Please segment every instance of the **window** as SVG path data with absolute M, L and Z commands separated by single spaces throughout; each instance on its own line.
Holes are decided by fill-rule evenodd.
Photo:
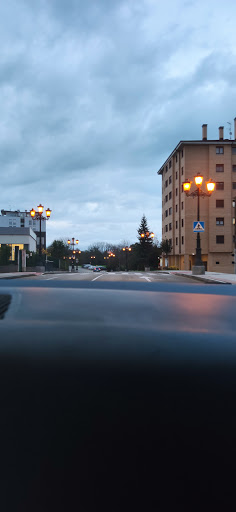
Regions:
M 232 188 L 235 189 L 236 189 L 236 182 L 233 182 L 232 184 Z
M 224 182 L 216 182 L 216 190 L 224 190 Z
M 181 238 L 182 246 L 184 243 L 184 236 L 182 236 Z
M 233 165 L 232 167 L 232 171 L 235 172 L 236 172 L 236 165 Z
M 170 207 L 169 210 L 169 215 L 173 214 L 172 213 L 172 207 Z
M 26 219 L 22 218 L 20 220 L 20 227 L 24 227 L 25 225 L 25 220 Z
M 224 164 L 216 164 L 216 172 L 224 172 Z
M 184 168 L 182 166 L 181 168 L 181 173 L 182 177 L 184 173 Z
M 216 200 L 216 208 L 224 208 L 224 200 Z
M 178 205 L 176 203 L 176 214 L 178 211 Z
M 178 237 L 176 237 L 176 245 L 178 245 Z
M 184 227 L 184 219 L 182 219 L 181 222 L 182 227 Z
M 169 192 L 169 199 L 173 198 L 172 197 L 172 192 Z
M 172 223 L 169 223 L 169 231 L 173 230 L 172 229 Z
M 169 163 L 169 167 L 170 169 L 172 165 L 172 161 L 170 159 Z
M 182 149 L 181 156 L 183 158 L 184 153 Z
M 216 154 L 224 154 L 224 147 L 216 147 Z
M 178 221 L 176 221 L 176 229 L 178 229 Z
M 166 169 L 165 171 L 167 174 L 168 170 L 168 166 L 166 164 Z
M 184 208 L 184 204 L 185 203 L 181 202 L 181 207 L 182 211 Z
M 165 213 L 165 217 L 169 216 L 168 215 L 168 210 L 166 210 Z
M 224 244 L 224 235 L 216 235 L 216 244 Z
M 176 179 L 178 179 L 178 172 L 176 170 Z M 236 167 L 236 166 L 235 165 L 235 167 Z
M 234 147 L 232 147 L 232 154 L 236 154 L 236 146 Z
M 216 218 L 216 225 L 220 225 L 223 226 L 224 224 L 224 218 Z
M 168 180 L 166 180 L 165 183 L 165 189 L 168 185 Z
M 166 225 L 165 228 L 165 232 L 168 232 L 168 225 Z
M 169 201 L 168 200 L 168 195 L 166 195 L 165 198 L 165 202 Z
M 176 153 L 176 162 L 178 162 L 178 155 Z
M 176 188 L 176 197 L 178 194 L 178 188 Z
M 216 264 L 219 264 L 219 261 L 216 261 Z
M 169 179 L 169 184 L 171 184 L 172 180 L 172 176 L 170 176 Z

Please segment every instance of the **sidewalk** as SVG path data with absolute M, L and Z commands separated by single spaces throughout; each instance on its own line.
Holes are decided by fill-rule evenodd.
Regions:
M 10 279 L 21 278 L 33 276 L 41 275 L 41 273 L 35 272 L 15 272 L 13 273 L 0 273 L 0 279 Z
M 191 279 L 201 280 L 205 282 L 209 282 L 223 284 L 231 284 L 236 285 L 236 274 L 231 274 L 212 272 L 207 272 L 206 271 L 204 275 L 193 276 L 191 271 L 186 271 L 182 270 L 176 271 L 167 270 L 168 273 L 193 278 Z

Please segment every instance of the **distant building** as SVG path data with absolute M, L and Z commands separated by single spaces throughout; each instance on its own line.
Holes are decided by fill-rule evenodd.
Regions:
M 205 230 L 201 235 L 202 260 L 207 270 L 230 273 L 234 272 L 235 209 L 232 202 L 236 195 L 236 117 L 234 123 L 234 140 L 224 138 L 224 127 L 219 127 L 219 140 L 207 140 L 207 125 L 202 125 L 202 140 L 180 141 L 157 173 L 162 176 L 162 240 L 169 239 L 172 245 L 172 250 L 168 258 L 168 265 L 187 270 L 192 268 L 196 251 L 196 233 L 193 233 L 193 222 L 197 220 L 197 200 L 186 196 L 183 190 L 182 183 L 187 179 L 193 182 L 191 190 L 194 190 L 194 176 L 199 172 L 204 177 L 203 190 L 205 181 L 211 178 L 216 182 L 216 189 L 210 198 L 200 198 L 200 220 L 205 222 Z
M 36 236 L 36 245 L 37 251 L 39 248 L 39 240 L 40 228 L 39 223 L 40 223 L 39 219 L 32 219 L 29 211 L 25 210 L 23 213 L 19 210 L 14 211 L 8 210 L 1 210 L 0 221 L 0 227 L 6 227 L 10 229 L 13 228 L 31 228 L 35 232 Z M 41 240 L 42 248 L 46 249 L 46 221 L 45 217 L 42 217 L 41 226 Z
M 24 249 L 32 252 L 36 252 L 36 233 L 30 228 L 10 227 L 12 228 L 6 227 L 0 227 L 0 247 L 3 245 L 9 245 L 11 248 L 11 260 L 13 261 L 17 260 L 18 255 L 18 251 Z

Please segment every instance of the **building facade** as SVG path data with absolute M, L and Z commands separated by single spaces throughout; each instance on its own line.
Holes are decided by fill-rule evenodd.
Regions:
M 17 260 L 19 250 L 27 250 L 32 252 L 36 252 L 36 233 L 30 228 L 22 228 L 18 227 L 16 228 L 0 227 L 0 246 L 7 245 L 11 247 L 11 253 L 10 260 L 13 261 Z
M 32 219 L 29 211 L 25 210 L 23 213 L 19 210 L 13 211 L 9 210 L 1 210 L 0 221 L 0 227 L 9 228 L 9 229 L 14 228 L 31 228 L 35 232 L 36 236 L 36 246 L 37 250 L 39 249 L 40 237 L 40 223 L 39 219 Z M 42 248 L 46 249 L 46 221 L 45 217 L 42 217 L 41 224 L 41 240 Z
M 205 182 L 211 178 L 216 182 L 216 188 L 211 197 L 200 198 L 200 220 L 205 223 L 205 230 L 201 235 L 202 260 L 207 271 L 212 271 L 230 273 L 235 273 L 234 251 L 235 245 L 235 203 L 233 202 L 236 197 L 236 117 L 234 123 L 234 139 L 224 139 L 224 127 L 219 127 L 219 140 L 207 140 L 207 125 L 202 125 L 202 140 L 192 141 L 180 141 L 157 173 L 162 176 L 162 240 L 168 239 L 173 247 L 168 257 L 168 265 L 184 270 L 191 270 L 193 265 L 196 252 L 196 235 L 193 231 L 193 222 L 197 220 L 197 199 L 186 196 L 182 184 L 188 178 L 192 183 L 191 191 L 195 189 L 194 176 L 200 172 L 204 179 L 202 188 L 205 192 Z

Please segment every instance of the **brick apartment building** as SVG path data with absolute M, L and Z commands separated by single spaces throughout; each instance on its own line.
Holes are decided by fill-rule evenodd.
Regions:
M 196 233 L 193 233 L 193 222 L 197 220 L 197 199 L 187 197 L 181 184 L 188 178 L 192 183 L 191 191 L 195 189 L 194 176 L 200 172 L 204 178 L 202 190 L 206 191 L 205 184 L 210 177 L 216 182 L 216 188 L 211 197 L 200 198 L 200 220 L 205 222 L 205 230 L 201 235 L 202 260 L 208 271 L 231 273 L 235 272 L 234 257 L 235 211 L 233 200 L 236 196 L 236 117 L 234 123 L 234 140 L 224 138 L 224 127 L 219 127 L 219 140 L 207 140 L 207 124 L 202 125 L 202 140 L 190 141 L 180 141 L 157 173 L 162 176 L 162 239 L 171 240 L 172 250 L 168 258 L 168 264 L 184 270 L 190 270 L 194 264 L 194 256 L 196 252 Z

